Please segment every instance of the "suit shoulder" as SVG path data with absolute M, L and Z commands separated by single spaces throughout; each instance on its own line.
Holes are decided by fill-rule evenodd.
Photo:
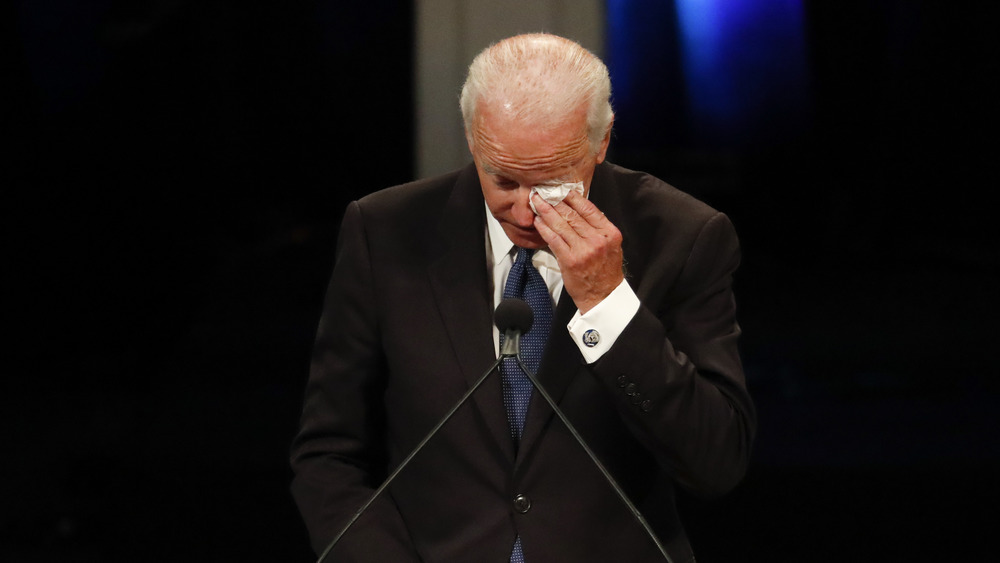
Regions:
M 387 218 L 401 214 L 410 216 L 416 213 L 438 208 L 444 205 L 465 169 L 462 169 L 438 176 L 414 181 L 383 189 L 372 193 L 359 199 L 357 203 L 365 215 Z
M 607 171 L 623 201 L 624 205 L 649 220 L 665 220 L 672 223 L 691 224 L 702 224 L 721 213 L 706 203 L 660 179 L 648 173 L 632 170 L 609 163 Z

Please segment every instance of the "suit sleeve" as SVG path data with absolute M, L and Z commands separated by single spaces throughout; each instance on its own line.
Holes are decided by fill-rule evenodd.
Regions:
M 292 445 L 291 464 L 295 475 L 292 484 L 292 493 L 307 526 L 314 551 L 319 554 L 378 487 L 386 472 L 386 455 L 383 392 L 386 372 L 379 338 L 377 304 L 362 213 L 356 201 L 346 211 L 338 240 L 336 258 L 315 343 L 299 433 Z M 418 561 L 405 525 L 390 495 L 386 491 L 350 529 L 330 554 L 330 561 Z
M 739 332 L 731 281 L 740 259 L 739 245 L 732 224 L 725 215 L 717 212 L 702 225 L 675 280 L 639 280 L 637 293 L 644 302 L 611 349 L 590 368 L 613 395 L 626 423 L 681 486 L 695 494 L 714 497 L 730 490 L 742 479 L 747 466 L 756 423 L 755 409 L 748 394 L 737 347 Z M 666 299 L 650 298 L 654 292 L 667 292 Z M 645 303 L 657 303 L 655 312 Z

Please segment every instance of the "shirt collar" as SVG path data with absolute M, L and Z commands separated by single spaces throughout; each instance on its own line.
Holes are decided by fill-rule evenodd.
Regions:
M 495 265 L 499 263 L 510 254 L 514 246 L 513 242 L 509 238 L 504 231 L 498 220 L 494 217 L 486 205 L 486 214 L 489 239 L 493 263 Z

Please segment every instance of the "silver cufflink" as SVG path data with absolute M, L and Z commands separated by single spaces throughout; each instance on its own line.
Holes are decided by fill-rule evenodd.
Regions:
M 600 341 L 600 335 L 598 331 L 594 329 L 590 329 L 585 331 L 582 337 L 582 341 L 585 346 L 590 347 L 595 347 Z

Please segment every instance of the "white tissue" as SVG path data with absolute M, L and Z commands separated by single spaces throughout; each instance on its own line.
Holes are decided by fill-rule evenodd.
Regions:
M 576 192 L 583 196 L 584 194 L 584 187 L 583 182 L 569 182 L 571 183 L 553 184 L 545 184 L 533 186 L 529 195 L 529 204 L 537 216 L 539 214 L 534 205 L 531 196 L 536 193 L 545 201 L 551 205 L 555 206 L 565 198 L 571 190 Z

